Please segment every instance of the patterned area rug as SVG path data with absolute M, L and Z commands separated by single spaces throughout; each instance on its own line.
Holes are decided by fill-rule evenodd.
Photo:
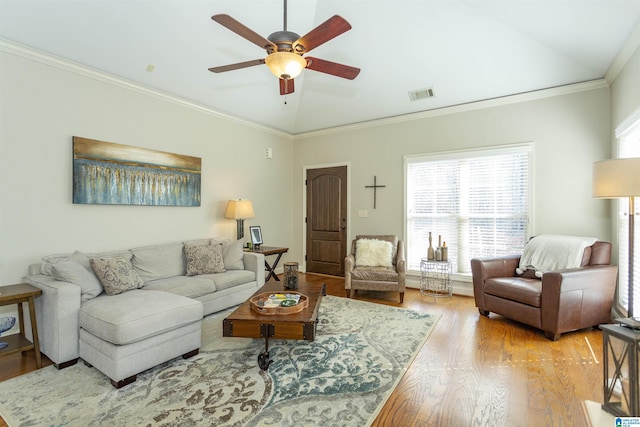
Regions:
M 207 317 L 203 323 L 203 343 L 199 354 L 187 360 L 178 358 L 139 374 L 136 382 L 119 390 L 114 389 L 105 375 L 80 363 L 59 371 L 52 366 L 0 383 L 0 413 L 10 426 L 86 426 L 91 425 L 138 426 L 365 426 L 371 423 L 412 360 L 427 338 L 439 317 L 404 309 L 327 295 L 322 301 L 315 342 L 282 340 L 270 340 L 270 354 L 273 362 L 267 372 L 258 369 L 257 356 L 264 348 L 264 340 L 222 337 L 222 320 L 230 311 Z

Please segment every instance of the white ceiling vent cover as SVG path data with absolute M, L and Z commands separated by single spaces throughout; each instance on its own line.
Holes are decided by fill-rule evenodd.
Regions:
M 408 92 L 410 100 L 413 101 L 419 100 L 421 99 L 430 98 L 435 96 L 433 88 L 424 88 L 426 89 L 421 89 Z

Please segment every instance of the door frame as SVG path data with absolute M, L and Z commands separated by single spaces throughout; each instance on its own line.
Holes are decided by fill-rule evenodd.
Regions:
M 335 167 L 346 166 L 347 180 L 347 233 L 346 237 L 347 241 L 347 254 L 349 253 L 352 239 L 351 234 L 351 162 L 347 161 L 348 162 L 341 162 L 309 165 L 303 166 L 301 183 L 302 199 L 302 216 L 301 220 L 302 238 L 302 248 L 303 252 L 302 261 L 299 267 L 301 271 L 306 272 L 306 260 L 307 226 L 305 219 L 307 216 L 307 194 L 305 182 L 308 170 Z

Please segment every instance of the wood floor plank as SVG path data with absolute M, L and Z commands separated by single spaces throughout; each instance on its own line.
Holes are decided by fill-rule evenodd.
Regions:
M 494 314 L 487 317 L 479 315 L 472 298 L 455 295 L 451 298 L 435 299 L 421 295 L 417 289 L 407 289 L 403 304 L 399 303 L 398 293 L 392 292 L 358 292 L 356 299 L 405 308 L 442 316 L 424 345 L 371 426 L 515 426 L 548 425 L 589 426 L 583 401 L 587 400 L 602 402 L 602 332 L 598 330 L 584 330 L 565 334 L 556 342 L 548 341 L 540 331 Z M 0 358 L 0 381 L 35 370 L 34 356 L 23 358 L 19 354 Z M 343 278 L 313 274 L 301 275 L 302 280 L 327 284 L 327 294 L 341 297 L 345 295 Z M 0 418 L 0 427 L 7 425 Z

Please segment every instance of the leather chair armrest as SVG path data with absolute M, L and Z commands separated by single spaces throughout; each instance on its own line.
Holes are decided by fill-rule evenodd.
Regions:
M 549 292 L 567 292 L 592 288 L 597 288 L 609 286 L 615 288 L 617 278 L 618 266 L 599 266 L 589 266 L 571 269 L 558 270 L 544 273 L 542 279 L 542 293 Z
M 547 335 L 557 339 L 560 332 L 598 325 L 604 323 L 609 323 L 611 318 L 611 309 L 616 289 L 618 266 L 588 266 L 583 268 L 561 270 L 544 273 L 542 280 L 541 305 L 541 318 L 542 328 Z
M 475 258 L 471 260 L 472 274 L 475 282 L 476 277 L 483 282 L 488 279 L 499 277 L 511 277 L 515 276 L 515 271 L 519 264 L 521 256 L 519 255 L 512 255 L 510 256 L 492 258 Z
M 487 279 L 499 277 L 513 277 L 515 274 L 515 270 L 519 265 L 521 254 L 501 257 L 491 258 L 475 258 L 471 260 L 472 277 L 474 292 L 474 297 L 476 305 L 480 310 L 485 310 L 484 297 L 484 284 Z

